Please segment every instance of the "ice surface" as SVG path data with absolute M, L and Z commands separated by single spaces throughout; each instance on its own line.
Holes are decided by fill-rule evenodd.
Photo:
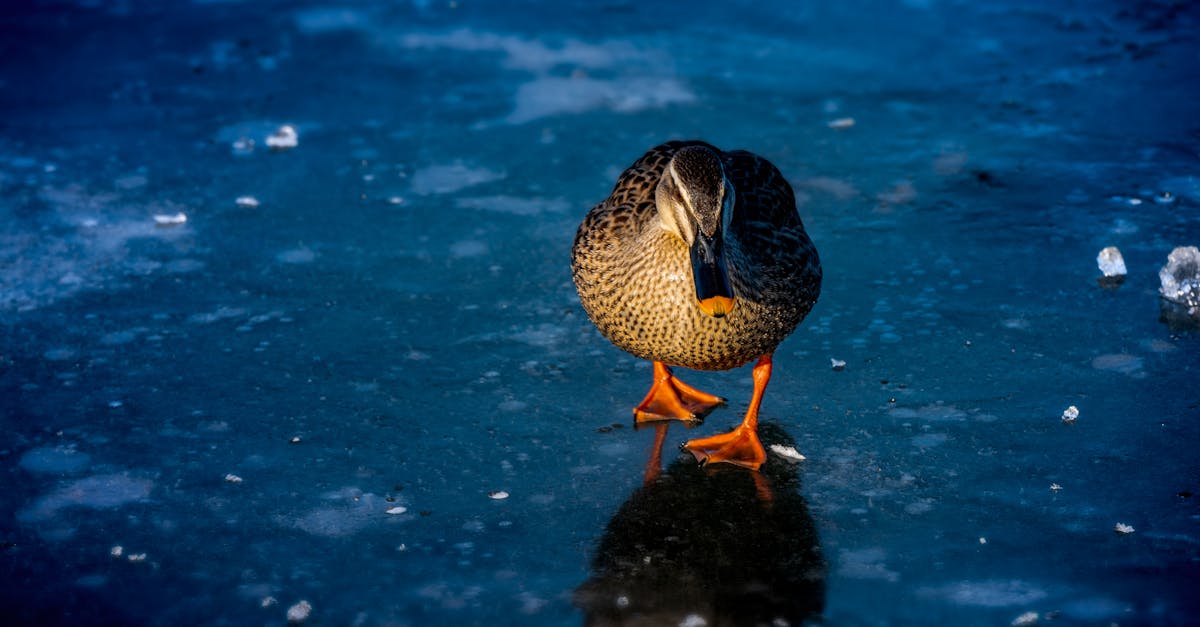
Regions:
M 171 5 L 61 1 L 0 7 L 7 54 L 0 66 L 0 471 L 4 474 L 0 612 L 10 624 L 282 624 L 301 599 L 313 606 L 305 625 L 572 625 L 602 614 L 664 609 L 655 619 L 721 622 L 711 598 L 735 594 L 729 615 L 770 606 L 765 597 L 804 603 L 792 613 L 749 617 L 750 624 L 1004 625 L 1032 612 L 1043 624 L 1189 624 L 1200 611 L 1193 587 L 1197 563 L 1195 362 L 1200 334 L 1186 306 L 1157 296 L 1156 272 L 1173 246 L 1200 242 L 1200 174 L 1194 157 L 1198 5 L 1150 1 L 741 3 L 195 2 Z M 569 274 L 569 249 L 581 217 L 648 146 L 690 136 L 768 156 L 790 182 L 825 269 L 823 295 L 809 317 L 778 350 L 762 407 L 763 473 L 694 465 L 675 445 L 735 426 L 754 392 L 749 370 L 678 373 L 684 382 L 731 399 L 699 426 L 669 425 L 656 468 L 651 452 L 658 428 L 633 428 L 629 411 L 650 386 L 651 365 L 612 348 L 580 311 Z M 1120 290 L 1095 290 L 1093 257 L 1113 246 L 1129 271 Z M 1082 411 L 1071 429 L 1054 420 L 1072 404 Z

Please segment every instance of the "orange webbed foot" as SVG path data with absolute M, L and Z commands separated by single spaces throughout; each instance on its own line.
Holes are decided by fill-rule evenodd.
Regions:
M 636 423 L 675 419 L 687 421 L 698 421 L 715 409 L 725 404 L 725 399 L 696 389 L 677 379 L 668 367 L 660 362 L 654 362 L 654 382 L 648 394 L 633 411 Z
M 728 433 L 692 440 L 685 443 L 682 448 L 691 453 L 701 464 L 728 463 L 756 470 L 766 461 L 766 455 L 754 428 L 743 425 Z

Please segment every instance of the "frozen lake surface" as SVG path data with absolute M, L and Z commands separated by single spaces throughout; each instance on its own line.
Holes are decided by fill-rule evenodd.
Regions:
M 662 624 L 999 625 L 1191 624 L 1200 613 L 1200 332 L 1160 310 L 1158 272 L 1175 246 L 1200 245 L 1200 8 L 1187 2 L 906 0 L 897 2 L 563 3 L 73 2 L 44 0 L 0 6 L 0 427 L 0 611 L 8 624 L 397 625 L 569 625 L 617 620 L 637 612 Z M 626 166 L 650 147 L 670 138 L 697 138 L 766 155 L 789 177 L 826 272 L 821 302 L 779 350 L 762 414 L 767 442 L 796 448 L 804 462 L 773 453 L 762 472 L 697 470 L 673 445 L 735 425 L 751 397 L 750 369 L 681 376 L 732 401 L 697 428 L 632 429 L 630 410 L 650 386 L 650 367 L 605 342 L 579 308 L 567 263 L 575 226 Z M 1129 274 L 1123 284 L 1100 286 L 1099 251 L 1118 246 Z M 656 436 L 665 438 L 661 475 L 651 461 Z

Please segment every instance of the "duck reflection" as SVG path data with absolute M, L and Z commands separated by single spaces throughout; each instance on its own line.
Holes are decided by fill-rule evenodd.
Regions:
M 656 424 L 656 436 L 642 486 L 627 500 L 609 522 L 597 548 L 590 578 L 575 591 L 574 601 L 585 613 L 584 625 L 798 625 L 821 614 L 824 604 L 826 567 L 812 517 L 800 492 L 797 466 L 773 459 L 757 471 L 722 464 L 700 468 L 689 456 L 677 460 L 662 472 L 661 451 L 669 424 Z M 793 443 L 777 425 L 762 424 L 759 432 L 764 445 Z

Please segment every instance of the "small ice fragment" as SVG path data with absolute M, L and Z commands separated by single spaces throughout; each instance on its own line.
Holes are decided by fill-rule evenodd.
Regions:
M 1129 534 L 1135 531 L 1134 527 L 1130 525 L 1118 522 L 1114 527 L 1114 532 L 1121 534 Z
M 1136 206 L 1140 205 L 1143 203 L 1142 199 L 1134 197 L 1130 197 L 1127 201 L 1129 205 Z
M 147 557 L 147 553 L 140 553 L 136 554 L 130 554 L 128 557 L 128 561 L 137 563 L 145 561 Z
M 856 124 L 854 118 L 850 117 L 845 117 L 832 120 L 827 123 L 828 127 L 832 129 L 839 130 L 847 129 L 852 127 Z
M 1127 274 L 1126 266 L 1122 255 L 1118 248 L 1114 246 L 1110 246 L 1101 250 L 1097 257 L 1097 263 L 1099 268 L 1106 277 L 1123 276 Z
M 294 148 L 298 145 L 298 135 L 295 129 L 289 125 L 283 125 L 271 135 L 267 137 L 266 142 L 267 146 L 273 150 L 280 151 L 286 150 Z
M 108 403 L 109 407 L 114 409 L 119 408 L 123 406 L 123 402 L 119 400 L 113 400 Z
M 1163 191 L 1155 196 L 1155 202 L 1161 204 L 1170 204 L 1175 202 L 1175 196 L 1171 192 L 1167 191 Z
M 245 137 L 240 137 L 232 143 L 232 150 L 234 154 L 243 155 L 249 154 L 253 152 L 255 145 L 255 143 L 253 139 Z
M 492 499 L 496 500 L 500 500 L 505 499 L 509 497 L 509 492 L 502 490 L 495 491 L 489 492 L 488 496 Z
M 300 436 L 297 435 L 290 438 L 289 442 L 293 444 L 297 444 L 301 442 L 302 440 Z
M 182 211 L 174 214 L 155 214 L 153 217 L 155 224 L 162 227 L 175 226 L 183 224 L 187 222 L 187 216 Z
M 110 550 L 110 555 L 115 558 L 120 558 L 123 554 L 123 547 L 120 545 L 114 545 Z
M 256 208 L 261 204 L 254 196 L 244 195 L 236 198 L 235 203 L 240 208 Z
M 1161 284 L 1160 293 L 1166 299 L 1188 308 L 1188 314 L 1193 316 L 1200 315 L 1200 249 L 1194 246 L 1181 246 L 1176 248 L 1169 254 L 1167 262 L 1160 270 L 1159 275 Z
M 1076 421 L 1079 416 L 1079 409 L 1073 405 L 1063 411 L 1062 420 L 1065 424 L 1070 424 Z
M 773 452 L 785 460 L 794 463 L 806 460 L 805 456 L 797 451 L 795 447 L 778 444 L 773 444 L 768 448 Z
M 615 604 L 618 608 L 623 609 L 629 607 L 630 603 L 630 599 L 625 595 L 619 595 L 615 600 Z
M 260 600 L 261 608 L 266 608 L 271 607 L 277 604 L 277 599 L 272 596 L 267 596 Z
M 988 541 L 987 541 L 986 537 L 980 537 L 979 540 L 979 544 L 984 545 L 986 545 Z
M 301 623 L 308 619 L 312 610 L 311 604 L 307 600 L 302 600 L 288 608 L 286 616 L 289 623 Z
M 1014 619 L 1011 624 L 1014 627 L 1029 627 L 1038 623 L 1039 617 L 1039 613 L 1030 611 L 1031 612 L 1025 612 Z
M 397 515 L 405 513 L 407 510 L 407 508 L 403 506 L 396 506 L 386 510 L 386 513 L 392 515 Z
M 831 366 L 833 371 L 843 371 L 846 366 L 846 361 L 834 358 L 831 358 Z
M 698 614 L 688 614 L 683 620 L 678 623 L 679 627 L 704 627 L 708 625 L 707 620 Z
M 229 473 L 225 475 L 224 479 L 226 482 L 238 484 L 243 482 L 242 478 L 235 474 Z
M 1050 490 L 1055 492 L 1060 491 L 1064 488 L 1060 484 L 1056 483 L 1052 483 L 1050 486 Z

